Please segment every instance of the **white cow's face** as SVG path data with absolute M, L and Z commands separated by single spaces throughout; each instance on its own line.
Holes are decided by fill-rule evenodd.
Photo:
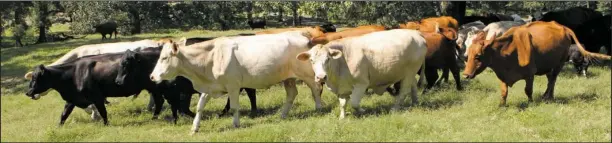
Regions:
M 151 80 L 158 83 L 162 81 L 163 80 L 170 80 L 174 79 L 177 75 L 177 68 L 179 65 L 180 58 L 179 60 L 178 55 L 179 51 L 178 49 L 180 45 L 174 42 L 169 41 L 165 43 L 160 53 L 160 56 L 155 67 L 153 71 L 150 75 Z M 184 38 L 178 43 L 182 43 L 181 41 L 184 41 Z
M 298 54 L 296 58 L 299 60 L 304 61 L 310 61 L 311 64 L 315 73 L 315 82 L 321 83 L 326 81 L 327 77 L 327 71 L 329 71 L 329 60 L 332 59 L 336 59 L 341 58 L 342 54 L 341 50 L 331 49 L 329 48 L 320 44 L 318 44 L 312 48 L 308 51 Z

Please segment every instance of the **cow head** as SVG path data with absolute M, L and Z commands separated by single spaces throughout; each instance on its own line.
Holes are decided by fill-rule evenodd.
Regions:
M 464 57 L 467 57 L 468 55 L 469 48 L 470 48 L 472 44 L 476 37 L 485 36 L 486 32 L 480 30 L 476 31 L 472 31 L 468 32 L 464 43 L 460 45 L 464 45 L 465 48 Z
M 185 46 L 186 42 L 186 38 L 184 37 L 177 42 L 167 42 L 164 44 L 160 53 L 160 56 L 157 62 L 153 71 L 150 75 L 150 79 L 155 82 L 159 83 L 163 80 L 167 80 L 172 79 L 177 76 L 177 68 L 179 64 L 180 60 L 178 56 L 179 56 L 179 47 L 181 47 Z
M 312 65 L 315 75 L 315 82 L 322 83 L 326 81 L 327 79 L 327 73 L 329 70 L 330 65 L 329 62 L 330 59 L 338 59 L 342 57 L 342 52 L 339 50 L 330 48 L 330 47 L 335 45 L 328 45 L 330 44 L 324 45 L 319 44 L 308 50 L 310 51 L 303 52 L 297 55 L 296 58 L 301 61 L 309 61 Z
M 493 40 L 485 40 L 485 35 L 481 33 L 473 40 L 473 44 L 471 44 L 469 48 L 465 51 L 469 54 L 467 54 L 467 60 L 465 68 L 463 73 L 466 79 L 471 79 L 475 77 L 475 76 L 479 74 L 491 63 L 492 59 L 490 56 L 491 54 L 486 53 L 492 48 L 488 48 L 493 44 Z
M 140 61 L 139 54 L 128 49 L 123 55 L 122 59 L 120 61 L 120 67 L 119 67 L 117 76 L 115 80 L 116 84 L 121 85 L 125 84 L 126 80 L 131 81 L 133 80 L 131 79 L 126 79 L 126 77 L 131 78 L 133 78 L 137 76 L 132 74 L 141 74 L 140 71 L 141 68 L 139 68 Z
M 30 97 L 35 100 L 39 99 L 42 96 L 46 95 L 46 94 L 51 87 L 54 82 L 50 78 L 54 75 L 50 75 L 49 71 L 41 64 L 41 65 L 37 66 L 31 74 L 26 74 L 25 78 L 29 80 L 30 80 L 28 88 L 28 93 L 27 91 L 26 96 Z

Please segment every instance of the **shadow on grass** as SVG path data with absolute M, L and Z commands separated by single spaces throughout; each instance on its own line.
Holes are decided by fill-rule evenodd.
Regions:
M 532 102 L 528 102 L 526 97 L 525 100 L 516 105 L 520 112 L 530 107 L 534 107 L 538 106 L 542 104 L 559 104 L 566 105 L 573 102 L 583 102 L 590 103 L 596 100 L 597 100 L 598 95 L 594 93 L 579 93 L 574 95 L 567 97 L 566 96 L 554 97 L 554 99 L 548 100 L 542 99 L 542 97 L 541 96 L 535 97 L 536 96 L 533 97 L 534 101 Z

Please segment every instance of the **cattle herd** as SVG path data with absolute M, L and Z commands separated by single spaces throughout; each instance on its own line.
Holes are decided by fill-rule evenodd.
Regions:
M 398 28 L 388 28 L 378 25 L 365 25 L 336 32 L 335 26 L 328 24 L 315 26 L 266 30 L 252 34 L 207 38 L 192 38 L 147 40 L 89 45 L 85 45 L 74 49 L 50 65 L 38 65 L 24 76 L 30 80 L 27 96 L 37 100 L 51 89 L 56 90 L 66 102 L 59 124 L 63 124 L 75 106 L 84 109 L 95 119 L 102 118 L 104 125 L 108 124 L 106 105 L 106 97 L 121 97 L 136 96 L 144 89 L 151 94 L 148 109 L 153 111 L 153 118 L 158 118 L 164 99 L 169 103 L 175 123 L 179 113 L 194 117 L 192 132 L 197 133 L 204 107 L 211 97 L 229 97 L 223 113 L 233 113 L 233 126 L 240 126 L 238 96 L 241 91 L 246 91 L 251 102 L 251 113 L 257 114 L 255 89 L 264 89 L 279 83 L 283 83 L 286 93 L 286 99 L 281 111 L 281 118 L 286 117 L 297 95 L 296 78 L 302 81 L 310 88 L 316 110 L 322 108 L 321 94 L 324 86 L 338 96 L 340 107 L 340 118 L 345 118 L 345 107 L 348 101 L 357 115 L 364 110 L 360 108 L 360 101 L 368 89 L 379 95 L 387 92 L 395 98 L 392 110 L 399 110 L 409 93 L 413 104 L 417 104 L 417 85 L 427 82 L 422 94 L 448 79 L 449 70 L 455 81 L 457 90 L 463 90 L 460 80 L 460 68 L 464 67 L 463 76 L 471 80 L 488 67 L 496 74 L 501 83 L 501 105 L 505 105 L 508 87 L 520 80 L 526 80 L 525 94 L 531 102 L 534 75 L 546 75 L 548 82 L 547 88 L 542 98 L 552 100 L 557 76 L 566 62 L 573 62 L 579 74 L 585 74 L 589 61 L 610 60 L 610 15 L 604 15 L 590 9 L 577 7 L 565 10 L 545 13 L 540 19 L 523 19 L 517 16 L 490 15 L 486 17 L 468 16 L 462 22 L 447 16 L 427 18 L 400 24 Z M 191 95 L 196 93 L 200 94 L 196 113 L 189 111 Z M 253 28 L 264 28 L 265 21 L 248 21 Z M 597 53 L 602 46 L 607 48 L 607 55 Z M 443 71 L 440 79 L 438 69 Z

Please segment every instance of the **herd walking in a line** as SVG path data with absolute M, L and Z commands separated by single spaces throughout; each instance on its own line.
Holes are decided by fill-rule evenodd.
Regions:
M 234 127 L 240 126 L 240 107 L 238 101 L 240 92 L 246 91 L 250 100 L 252 114 L 257 114 L 256 89 L 265 89 L 282 82 L 287 95 L 281 110 L 281 118 L 286 118 L 298 93 L 295 80 L 300 79 L 309 87 L 316 111 L 324 106 L 321 97 L 324 87 L 337 96 L 340 104 L 340 119 L 345 118 L 347 101 L 354 110 L 353 114 L 360 114 L 364 110 L 359 105 L 369 88 L 373 93 L 380 94 L 387 92 L 396 98 L 391 110 L 400 110 L 404 103 L 406 96 L 410 95 L 413 105 L 418 103 L 418 95 L 427 93 L 437 85 L 448 82 L 448 73 L 453 75 L 457 91 L 465 88 L 460 81 L 460 68 L 464 68 L 462 75 L 468 79 L 474 78 L 488 67 L 495 73 L 500 82 L 501 94 L 501 105 L 505 105 L 508 89 L 519 80 L 526 80 L 525 93 L 532 102 L 534 75 L 546 75 L 548 82 L 546 90 L 542 98 L 548 100 L 553 99 L 556 79 L 565 63 L 571 61 L 580 75 L 586 75 L 588 65 L 597 60 L 610 60 L 610 16 L 589 9 L 577 7 L 565 10 L 545 13 L 541 18 L 524 20 L 517 15 L 468 16 L 459 21 L 450 16 L 432 17 L 403 23 L 396 27 L 390 28 L 378 25 L 365 25 L 336 32 L 336 28 L 330 24 L 306 27 L 266 30 L 253 34 L 207 38 L 192 38 L 147 40 L 86 45 L 74 49 L 50 65 L 38 65 L 24 76 L 30 81 L 26 95 L 33 99 L 38 99 L 54 88 L 66 102 L 59 124 L 63 124 L 76 106 L 86 110 L 94 119 L 101 118 L 105 126 L 109 124 L 105 105 L 107 97 L 119 97 L 138 96 L 143 89 L 151 94 L 148 109 L 153 111 L 153 118 L 158 118 L 165 100 L 169 103 L 175 124 L 180 113 L 194 118 L 192 132 L 197 132 L 206 103 L 215 98 L 229 96 L 223 114 L 232 113 Z M 195 113 L 189 110 L 192 94 L 200 94 Z M 263 28 L 266 21 L 248 22 L 252 28 Z M 606 47 L 607 55 L 598 53 L 601 46 Z M 423 83 L 427 82 L 422 92 L 416 87 Z M 442 75 L 438 75 L 438 69 L 442 70 Z

